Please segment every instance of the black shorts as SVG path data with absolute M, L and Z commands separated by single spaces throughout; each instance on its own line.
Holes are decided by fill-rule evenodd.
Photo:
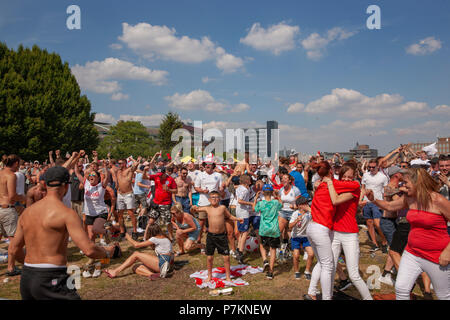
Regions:
M 109 200 L 104 200 L 105 203 L 110 209 L 112 205 L 111 200 L 112 199 L 107 199 Z
M 71 289 L 68 287 L 67 283 L 73 285 L 73 280 L 68 280 L 70 276 L 67 272 L 67 268 L 38 268 L 23 266 L 20 283 L 20 291 L 22 300 L 81 300 L 75 288 Z
M 264 247 L 276 248 L 280 248 L 280 239 L 278 236 L 277 238 L 271 237 L 261 236 L 261 242 Z
M 105 223 L 108 217 L 108 213 L 104 213 L 97 216 L 92 216 L 86 215 L 85 224 L 88 225 L 93 225 L 95 221 L 97 218 L 101 218 L 105 220 Z
M 207 232 L 206 245 L 206 256 L 210 256 L 214 255 L 215 249 L 217 248 L 218 253 L 222 255 L 228 255 L 230 254 L 229 249 L 227 235 L 226 233 L 219 234 L 215 234 Z
M 390 246 L 390 250 L 394 251 L 400 254 L 402 254 L 406 246 L 408 241 L 408 237 L 410 230 L 410 224 L 408 223 L 399 223 L 397 226 L 396 230 L 393 235 L 392 241 Z

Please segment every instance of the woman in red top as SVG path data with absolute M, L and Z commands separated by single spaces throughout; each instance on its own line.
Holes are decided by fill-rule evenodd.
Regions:
M 429 275 L 437 297 L 441 300 L 450 300 L 450 237 L 447 231 L 447 223 L 450 219 L 450 202 L 439 193 L 438 183 L 422 168 L 414 168 L 403 171 L 403 175 L 407 192 L 405 197 L 394 201 L 374 200 L 373 193 L 370 189 L 366 191 L 368 198 L 381 208 L 390 211 L 409 209 L 406 217 L 411 227 L 408 239 L 408 243 L 403 253 L 400 263 L 395 287 L 397 300 L 409 300 L 411 291 L 418 276 L 424 271 Z
M 359 230 L 356 219 L 358 204 L 360 196 L 360 188 L 359 186 L 350 193 L 354 196 L 351 200 L 337 206 L 335 215 L 333 221 L 333 233 L 332 250 L 334 254 L 334 258 L 335 266 L 337 266 L 337 262 L 342 249 L 343 249 L 347 268 L 350 279 L 364 300 L 372 300 L 372 297 L 366 284 L 361 277 L 359 271 L 359 240 L 358 236 Z M 349 164 L 344 164 L 340 170 L 339 177 L 339 181 L 354 181 L 355 177 L 356 167 Z M 332 198 L 337 196 L 332 183 L 328 189 Z
M 307 295 L 305 295 L 305 299 L 314 299 L 318 292 L 317 284 L 320 277 L 322 292 L 322 300 L 331 300 L 332 296 L 335 270 L 334 256 L 332 250 L 332 242 L 333 234 L 332 230 L 334 217 L 337 205 L 345 202 L 351 200 L 354 196 L 351 192 L 360 185 L 356 182 L 346 182 L 335 180 L 331 180 L 333 175 L 330 164 L 325 160 L 314 166 L 322 181 L 315 191 L 311 207 L 312 220 L 309 224 L 306 231 L 307 235 L 318 261 L 313 271 L 310 284 Z M 330 197 L 329 187 L 333 186 L 340 195 L 334 194 L 334 198 Z

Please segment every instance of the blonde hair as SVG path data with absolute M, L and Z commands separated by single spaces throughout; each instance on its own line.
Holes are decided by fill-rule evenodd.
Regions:
M 181 213 L 183 212 L 183 208 L 181 203 L 180 202 L 176 202 L 172 205 L 171 210 L 171 211 L 174 210 L 178 212 L 182 212 Z
M 414 185 L 416 189 L 416 194 L 415 196 L 417 200 L 418 205 L 418 209 L 422 210 L 426 210 L 430 207 L 431 199 L 431 192 L 439 192 L 439 184 L 429 175 L 425 169 L 421 168 L 409 168 L 404 175 L 409 177 L 409 178 Z

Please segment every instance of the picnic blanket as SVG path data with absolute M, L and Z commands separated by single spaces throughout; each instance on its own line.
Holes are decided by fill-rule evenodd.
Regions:
M 208 279 L 208 274 L 207 270 L 203 270 L 194 273 L 190 275 L 190 278 L 194 278 L 196 285 L 200 288 L 211 288 L 209 289 L 223 288 L 227 286 L 238 286 L 249 285 L 249 283 L 245 281 L 240 278 L 246 274 L 254 274 L 263 272 L 263 269 L 260 267 L 254 267 L 247 265 L 238 265 L 236 266 L 231 266 L 230 271 L 231 275 L 230 276 L 232 281 L 226 281 L 226 275 L 224 267 L 213 268 L 212 273 L 212 279 L 210 282 L 206 282 L 207 277 Z

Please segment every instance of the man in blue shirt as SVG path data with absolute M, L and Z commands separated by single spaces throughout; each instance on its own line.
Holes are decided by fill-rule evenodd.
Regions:
M 300 190 L 302 196 L 308 199 L 310 199 L 306 186 L 301 170 L 303 169 L 303 165 L 300 163 L 296 163 L 296 168 L 291 171 L 290 174 L 295 180 L 294 183 L 296 187 Z

